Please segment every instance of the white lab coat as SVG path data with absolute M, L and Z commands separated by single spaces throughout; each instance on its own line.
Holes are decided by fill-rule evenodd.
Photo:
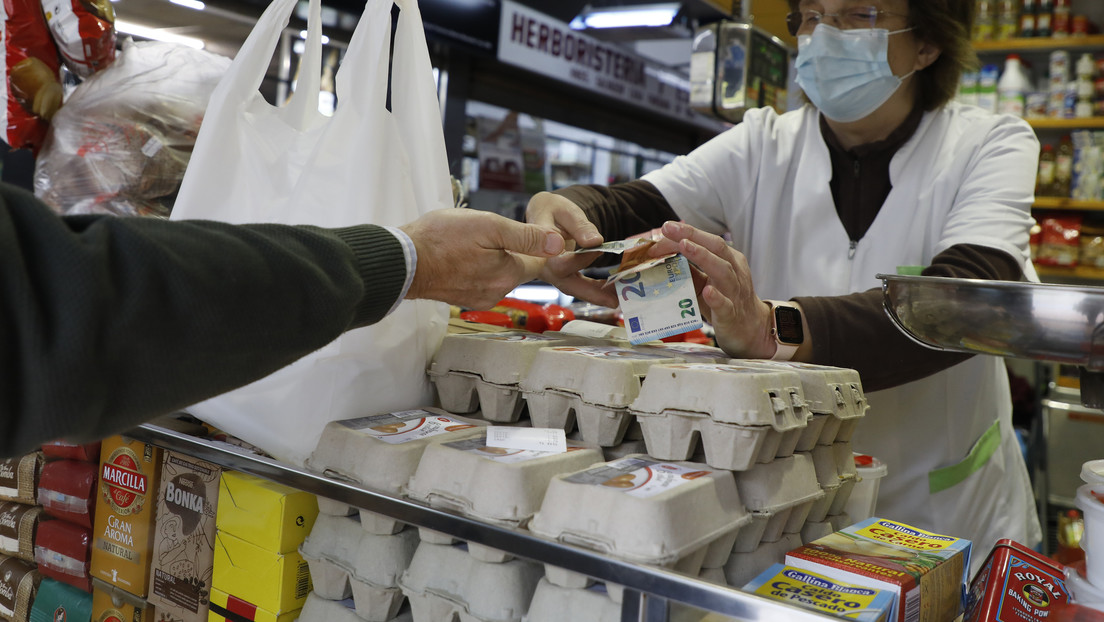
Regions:
M 735 247 L 747 256 L 757 294 L 764 299 L 841 295 L 880 287 L 877 273 L 895 273 L 897 266 L 928 266 L 935 255 L 958 243 L 999 248 L 1021 261 L 1029 278 L 1036 278 L 1027 249 L 1039 146 L 1032 129 L 1021 120 L 953 103 L 925 114 L 914 135 L 895 154 L 890 164 L 891 193 L 868 231 L 854 248 L 836 213 L 829 185 L 832 172 L 828 149 L 819 130 L 818 112 L 810 105 L 780 116 L 769 108 L 748 111 L 742 123 L 643 179 L 655 185 L 685 222 L 714 233 L 730 232 Z M 975 569 L 999 538 L 1011 538 L 1032 547 L 1042 540 L 1028 475 L 1011 422 L 1011 400 L 1003 360 L 988 356 L 976 356 L 945 371 L 901 387 L 869 393 L 870 410 L 853 437 L 853 448 L 886 461 L 890 474 L 881 482 L 876 514 L 934 531 L 973 540 Z M 965 461 L 977 441 L 992 427 L 985 444 L 980 442 L 964 480 L 939 492 L 929 484 L 929 473 Z

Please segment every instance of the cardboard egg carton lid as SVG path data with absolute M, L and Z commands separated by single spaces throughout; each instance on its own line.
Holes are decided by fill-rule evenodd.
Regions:
M 734 361 L 723 349 L 713 346 L 686 342 L 678 342 L 670 343 L 660 342 L 653 344 L 634 346 L 633 349 L 642 352 L 654 352 L 670 356 L 675 356 L 683 359 L 687 362 L 725 364 Z
M 525 331 L 510 331 L 497 333 L 454 334 L 445 336 L 428 370 L 428 374 L 432 378 L 455 372 L 475 374 L 487 382 L 503 385 L 517 384 L 526 372 L 539 350 L 546 347 L 576 343 L 582 339 L 561 333 L 555 334 L 541 334 Z
M 778 458 L 771 462 L 757 464 L 748 471 L 734 473 L 739 494 L 749 511 L 774 512 L 820 498 L 825 494 L 819 486 L 812 457 L 805 453 L 796 453 L 788 457 Z
M 608 346 L 560 346 L 541 349 L 520 386 L 524 393 L 539 393 L 551 390 L 578 395 L 586 403 L 620 408 L 629 406 L 639 393 L 641 381 L 650 367 L 657 364 L 682 362 L 679 357 Z
M 434 597 L 448 601 L 457 610 L 485 622 L 520 622 L 527 610 L 543 571 L 540 565 L 517 559 L 501 563 L 481 562 L 470 556 L 463 546 L 422 543 L 418 548 L 410 565 L 399 581 L 407 598 Z M 454 619 L 450 616 L 441 619 Z
M 436 408 L 424 408 L 327 423 L 323 431 L 318 445 L 307 462 L 307 467 L 313 471 L 342 477 L 379 491 L 398 495 L 415 471 L 425 447 L 435 440 L 456 440 L 479 434 L 486 422 L 458 416 Z
M 804 427 L 808 418 L 799 377 L 796 373 L 722 364 L 700 363 L 659 364 L 651 369 L 630 409 L 635 414 L 642 416 L 670 411 L 708 415 L 715 422 L 747 426 L 769 426 L 782 433 Z
M 750 521 L 730 472 L 715 470 L 701 464 L 684 462 L 662 462 L 643 455 L 631 455 L 612 462 L 603 463 L 575 473 L 556 476 L 550 483 L 540 510 L 530 523 L 530 531 L 547 538 L 600 551 L 631 561 L 669 565 L 717 540 L 732 535 Z
M 603 461 L 600 449 L 577 443 L 568 443 L 568 452 L 560 453 L 487 447 L 486 433 L 463 439 L 432 443 L 426 447 L 416 472 L 410 479 L 405 491 L 407 496 L 435 507 L 452 510 L 461 514 L 490 522 L 518 526 L 524 525 L 538 510 L 550 480 L 556 475 L 574 472 Z
M 811 411 L 818 414 L 830 414 L 844 420 L 858 418 L 864 416 L 869 407 L 858 372 L 852 369 L 791 361 L 741 360 L 732 364 L 793 371 L 799 375 L 806 400 Z
M 538 583 L 524 622 L 562 622 L 566 620 L 573 622 L 619 622 L 621 618 L 621 605 L 614 601 L 601 585 L 581 589 L 560 587 L 543 578 Z
M 339 565 L 349 571 L 351 579 L 381 587 L 397 587 L 399 577 L 409 564 L 419 543 L 417 530 L 407 529 L 393 535 L 377 535 L 364 531 L 356 517 L 340 517 L 319 514 L 311 533 L 300 548 L 301 555 L 308 559 L 324 559 Z

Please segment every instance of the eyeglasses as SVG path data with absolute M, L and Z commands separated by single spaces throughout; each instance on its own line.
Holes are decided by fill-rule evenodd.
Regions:
M 842 30 L 875 28 L 884 16 L 894 16 L 907 17 L 907 15 L 888 11 L 880 10 L 875 6 L 856 6 L 834 13 L 824 13 L 814 10 L 791 12 L 786 17 L 787 26 L 791 35 L 796 35 L 800 32 L 810 32 L 819 24 L 828 20 Z

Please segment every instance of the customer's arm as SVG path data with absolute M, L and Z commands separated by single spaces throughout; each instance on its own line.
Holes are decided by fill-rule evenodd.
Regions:
M 368 225 L 335 230 L 277 225 L 231 225 L 213 222 L 83 216 L 60 219 L 28 193 L 0 184 L 0 455 L 8 455 L 56 437 L 96 438 L 254 381 L 322 346 L 347 330 L 379 321 L 405 292 L 408 257 L 399 238 L 384 228 Z M 436 212 L 409 226 L 414 248 L 451 230 L 465 233 L 453 237 L 470 241 L 434 252 L 422 265 L 428 275 L 443 273 L 441 265 L 460 264 L 458 257 L 510 276 L 475 294 L 476 303 L 491 304 L 512 285 L 532 277 L 540 266 L 505 249 L 547 256 L 557 254 L 564 244 L 560 236 L 489 214 L 451 215 L 464 210 L 439 210 L 452 219 L 442 227 Z M 445 290 L 439 280 L 413 278 L 408 295 L 447 300 L 461 295 Z M 457 273 L 470 279 L 478 265 Z

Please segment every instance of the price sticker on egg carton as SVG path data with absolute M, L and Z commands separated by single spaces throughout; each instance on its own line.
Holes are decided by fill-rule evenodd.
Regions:
M 647 255 L 648 249 L 655 243 L 651 239 L 608 243 L 596 248 L 605 252 L 622 253 L 622 261 L 617 271 L 611 274 L 607 281 L 614 286 L 631 344 L 638 344 L 688 332 L 703 327 L 688 260 L 679 253 L 652 258 Z

